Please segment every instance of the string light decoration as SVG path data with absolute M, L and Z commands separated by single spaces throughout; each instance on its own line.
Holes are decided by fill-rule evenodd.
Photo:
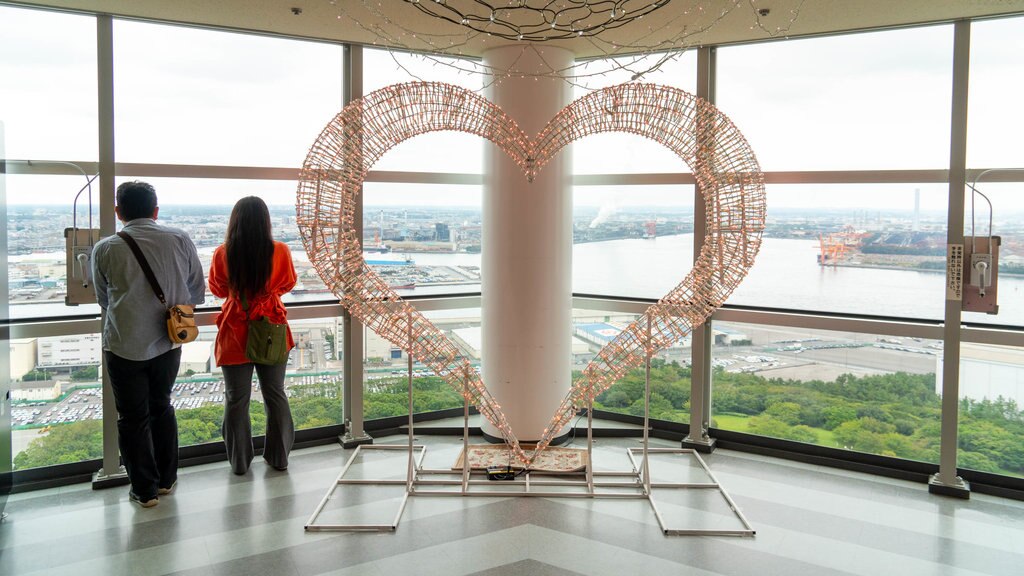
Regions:
M 339 297 L 345 308 L 366 326 L 432 370 L 475 407 L 500 432 L 516 458 L 527 467 L 576 414 L 621 377 L 660 350 L 681 340 L 720 306 L 745 277 L 759 249 L 765 221 L 764 178 L 752 149 L 734 124 L 711 104 L 679 89 L 652 84 L 628 83 L 593 92 L 562 109 L 535 138 L 530 138 L 499 107 L 473 92 L 450 84 L 417 82 L 388 86 L 349 104 L 323 128 L 304 161 L 297 190 L 297 222 L 309 259 L 328 288 Z M 368 170 L 392 147 L 419 134 L 444 130 L 467 132 L 487 139 L 511 157 L 530 181 L 555 154 L 576 139 L 603 132 L 626 132 L 649 138 L 671 150 L 690 167 L 704 198 L 708 224 L 705 243 L 688 276 L 594 356 L 556 410 L 533 451 L 522 449 L 496 399 L 489 393 L 477 368 L 441 330 L 403 299 L 365 263 L 355 227 L 357 198 Z
M 484 81 L 481 90 L 511 75 L 541 78 L 556 78 L 585 89 L 590 89 L 587 79 L 600 79 L 612 71 L 627 70 L 633 81 L 639 81 L 691 48 L 704 44 L 708 32 L 728 18 L 738 18 L 746 11 L 749 15 L 748 30 L 759 31 L 766 37 L 786 36 L 799 17 L 806 0 L 775 0 L 788 3 L 791 8 L 778 7 L 770 11 L 756 0 L 672 0 L 672 7 L 683 6 L 678 10 L 658 13 L 655 17 L 638 19 L 629 27 L 617 32 L 613 41 L 598 34 L 577 36 L 572 39 L 550 39 L 589 56 L 564 69 L 554 67 L 527 74 L 485 66 L 476 60 L 464 57 L 488 44 L 489 36 L 498 36 L 504 41 L 506 37 L 464 26 L 436 26 L 415 29 L 398 17 L 391 4 L 384 5 L 378 0 L 349 1 L 327 0 L 337 11 L 336 19 L 342 24 L 360 29 L 374 38 L 371 45 L 390 50 L 397 49 L 404 54 L 412 53 L 437 67 L 448 68 L 462 74 L 483 75 Z M 531 7 L 550 4 L 564 5 L 566 0 L 507 0 L 508 7 L 498 9 L 502 16 L 526 2 Z M 420 0 L 416 6 L 437 9 L 457 0 Z M 462 4 L 498 6 L 499 0 L 458 0 Z M 408 69 L 397 56 L 394 61 L 411 79 L 424 80 Z M 536 51 L 537 42 L 528 42 L 525 37 L 520 43 L 524 51 Z M 607 4 L 634 4 L 629 2 L 607 0 Z M 588 4 L 596 8 L 600 2 L 591 0 Z M 655 4 L 650 0 L 644 0 L 641 4 Z M 516 41 L 519 31 L 509 40 Z
M 483 0 L 403 0 L 425 14 L 460 25 L 475 31 L 510 40 L 536 42 L 594 36 L 630 23 L 651 13 L 668 4 L 672 0 L 513 0 L 502 2 Z

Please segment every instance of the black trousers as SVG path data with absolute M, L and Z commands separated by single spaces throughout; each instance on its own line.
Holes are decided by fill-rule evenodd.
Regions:
M 249 364 L 221 366 L 225 384 L 225 414 L 222 428 L 228 459 L 235 474 L 246 474 L 254 457 L 249 409 L 252 389 L 253 371 L 257 373 L 266 412 L 266 433 L 263 457 L 270 465 L 279 470 L 287 469 L 290 450 L 294 443 L 294 424 L 284 386 L 287 364 L 267 365 L 249 363 Z
M 155 497 L 159 488 L 168 488 L 176 481 L 178 462 L 178 437 L 175 411 L 170 402 L 172 388 L 179 368 L 181 348 L 175 348 L 153 359 L 142 361 L 124 359 L 108 351 L 103 351 L 118 413 L 118 439 L 121 456 L 134 493 L 144 500 Z

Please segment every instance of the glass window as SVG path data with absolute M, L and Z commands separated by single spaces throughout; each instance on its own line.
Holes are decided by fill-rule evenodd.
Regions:
M 806 184 L 806 185 L 768 185 L 768 215 L 762 247 L 750 272 L 727 303 L 795 310 L 850 313 L 921 319 L 941 319 L 944 315 L 946 235 L 946 199 L 949 186 L 938 184 Z
M 200 327 L 199 337 L 194 341 L 183 345 L 177 377 L 172 387 L 171 402 L 174 407 L 178 424 L 179 446 L 187 446 L 222 440 L 221 429 L 224 411 L 224 381 L 219 368 L 215 365 L 214 346 L 217 330 L 212 326 Z M 258 409 L 253 409 L 253 435 L 259 435 L 265 432 L 265 417 L 255 415 Z M 257 399 L 253 398 L 252 406 L 261 405 Z
M 77 314 L 98 314 L 99 307 L 91 303 L 70 308 L 64 303 L 67 292 L 66 242 L 64 230 L 73 226 L 84 229 L 89 228 L 89 195 L 85 176 L 46 176 L 13 174 L 7 176 L 7 219 L 6 224 L 8 296 L 10 318 L 20 319 Z M 92 228 L 99 229 L 100 206 L 98 200 L 98 186 L 93 181 L 92 202 Z M 77 193 L 81 190 L 77 205 L 77 217 L 73 216 L 72 206 Z
M 384 154 L 372 167 L 372 171 L 429 172 L 433 173 L 442 172 L 468 174 L 483 174 L 483 162 L 484 140 L 478 136 L 463 132 L 449 131 L 423 133 L 399 144 Z
M 20 470 L 102 458 L 102 387 L 98 376 L 101 353 L 100 334 L 93 333 L 50 337 L 14 339 L 7 342 L 10 352 L 12 448 L 14 470 Z
M 993 179 L 1015 176 L 1024 180 L 1017 137 L 1024 128 L 1024 113 L 1020 108 L 1018 95 L 1023 87 L 1024 66 L 1016 56 L 1024 49 L 1024 17 L 972 22 L 968 138 L 967 158 L 968 167 L 978 169 L 1016 167 L 1014 171 L 998 170 L 980 176 L 976 188 L 991 201 L 991 210 L 981 195 L 972 195 L 969 188 L 966 192 L 965 234 L 983 236 L 991 234 L 1000 237 L 998 285 L 999 314 L 964 313 L 964 320 L 983 323 L 1024 326 L 1024 314 L 1018 304 L 1024 297 L 1024 229 L 1020 224 L 1024 215 L 1024 183 L 994 183 Z M 971 203 L 974 199 L 974 219 L 972 227 Z
M 289 324 L 296 344 L 289 356 L 285 381 L 285 389 L 296 430 L 339 424 L 343 423 L 342 411 L 341 320 L 333 317 L 313 320 L 290 320 Z M 184 345 L 177 378 L 172 389 L 172 402 L 177 414 L 180 446 L 220 441 L 224 410 L 225 392 L 222 372 L 214 357 L 215 327 L 202 327 L 198 340 Z M 258 377 L 254 373 L 250 410 L 253 436 L 266 434 L 266 414 Z
M 285 386 L 296 430 L 343 424 L 343 334 L 341 318 L 322 318 L 324 319 L 289 321 L 297 347 L 291 352 Z
M 369 420 L 397 416 L 406 416 L 408 412 L 408 357 L 404 350 L 364 327 L 364 418 Z M 479 308 L 460 309 L 428 312 L 424 315 L 436 325 L 460 350 L 476 369 L 480 369 L 480 346 L 481 312 Z M 462 395 L 424 364 L 413 362 L 413 396 L 414 414 L 463 407 Z
M 97 112 L 96 18 L 91 17 L 0 6 L 0 121 L 6 125 L 6 157 L 24 159 L 72 159 L 78 161 L 96 161 L 98 157 Z
M 982 238 L 992 235 L 1000 237 L 997 261 L 998 270 L 996 279 L 998 314 L 988 314 L 977 312 L 963 312 L 963 321 L 1024 327 L 1024 237 L 1024 183 L 988 183 L 981 181 L 975 187 L 991 201 L 991 232 L 989 204 L 979 195 L 974 198 L 974 217 L 972 226 L 970 189 L 966 201 L 964 234 L 968 237 L 964 247 L 970 251 L 972 234 Z
M 678 422 L 689 422 L 691 379 L 690 365 L 691 341 L 687 339 L 661 351 L 652 358 L 650 383 L 651 389 L 650 418 Z M 589 362 L 612 339 L 639 317 L 635 314 L 595 310 L 573 309 L 573 379 L 578 378 Z M 645 366 L 641 365 L 628 373 L 599 395 L 595 403 L 595 409 L 643 417 L 644 408 Z
M 484 78 L 482 69 L 476 61 L 375 49 L 363 49 L 364 95 L 392 84 L 420 81 L 444 82 L 478 92 L 483 88 Z M 483 172 L 484 142 L 480 137 L 460 132 L 443 131 L 420 135 L 391 149 L 373 166 L 373 170 L 384 171 L 443 172 L 479 174 Z
M 364 95 L 392 84 L 421 81 L 449 83 L 474 91 L 482 90 L 485 82 L 484 68 L 475 60 L 379 49 L 363 48 L 363 89 Z
M 184 178 L 137 178 L 150 182 L 156 189 L 160 205 L 159 222 L 186 230 L 196 245 L 204 271 L 207 276 L 215 248 L 223 243 L 228 220 L 234 203 L 242 197 L 253 195 L 263 198 L 270 210 L 274 239 L 290 245 L 298 280 L 294 289 L 282 298 L 286 302 L 329 300 L 334 299 L 309 261 L 297 227 L 295 201 L 297 182 L 285 181 Z M 207 292 L 205 306 L 218 306 L 220 301 Z M 129 175 L 117 178 L 117 183 L 137 179 Z
M 364 256 L 370 266 L 387 281 L 392 288 L 402 295 L 454 294 L 480 291 L 482 222 L 481 205 L 481 186 L 471 185 L 410 184 L 371 183 L 364 186 Z
M 692 93 L 696 92 L 697 50 L 688 50 L 684 52 L 666 52 L 624 57 L 596 59 L 579 63 L 575 69 L 577 98 L 589 91 L 632 81 L 667 85 L 681 88 Z
M 1020 95 L 1024 89 L 1024 64 L 1018 56 L 1024 51 L 1024 18 L 1005 19 L 973 22 L 971 28 L 970 91 L 968 101 L 968 146 L 967 153 L 968 167 L 976 168 L 1021 167 L 1019 136 L 1024 130 L 1024 112 L 1020 105 Z
M 680 283 L 693 265 L 693 185 L 676 185 L 672 186 L 574 186 L 574 203 L 573 292 L 579 294 L 610 295 L 658 299 Z
M 714 322 L 712 427 L 836 448 L 935 463 L 939 457 L 941 398 L 937 391 L 936 376 L 942 348 L 940 341 L 832 331 L 721 322 Z
M 605 133 L 589 136 L 572 144 L 574 174 L 645 173 L 666 173 L 691 172 L 691 168 L 662 145 L 643 137 L 621 133 Z M 666 54 L 653 54 L 640 57 L 596 60 L 577 67 L 576 72 L 581 75 L 575 90 L 575 97 L 580 98 L 591 91 L 631 81 L 636 74 L 639 82 L 660 84 L 680 88 L 691 93 L 696 92 L 696 51 L 688 51 L 680 55 Z
M 960 354 L 960 407 L 958 431 L 958 467 L 1024 478 L 1024 381 L 1024 350 L 1015 347 L 970 343 L 963 343 Z M 943 363 L 940 355 L 938 361 L 936 391 L 941 392 Z
M 667 148 L 653 140 L 638 135 L 618 133 L 601 133 L 588 136 L 571 144 L 574 174 L 625 174 L 648 173 L 690 173 L 692 168 Z
M 341 109 L 342 48 L 336 45 L 120 20 L 114 26 L 115 123 L 118 161 L 145 163 L 300 167 L 311 144 L 326 124 Z
M 364 403 L 366 419 L 407 415 L 408 358 L 400 348 L 368 330 L 364 333 L 366 354 L 364 365 L 365 377 Z M 652 417 L 679 422 L 688 421 L 690 345 L 688 341 L 660 352 L 652 362 Z M 636 314 L 591 310 L 574 310 L 571 354 L 574 380 L 602 347 L 616 334 L 636 319 Z M 429 312 L 425 313 L 459 348 L 479 370 L 481 353 L 481 310 L 475 308 Z M 428 368 L 417 362 L 414 366 L 414 405 L 417 413 L 463 406 L 460 395 L 445 382 L 431 373 Z M 642 416 L 643 400 L 644 368 L 637 368 L 598 397 L 595 407 L 599 409 Z
M 950 25 L 936 26 L 720 48 L 717 60 L 717 104 L 747 138 L 765 170 L 946 169 L 949 159 L 949 140 L 953 34 Z

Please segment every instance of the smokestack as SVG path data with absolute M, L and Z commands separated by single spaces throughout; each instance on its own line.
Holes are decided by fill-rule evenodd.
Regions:
M 912 223 L 912 231 L 915 232 L 919 231 L 920 225 L 920 189 L 916 187 L 914 194 L 914 209 Z

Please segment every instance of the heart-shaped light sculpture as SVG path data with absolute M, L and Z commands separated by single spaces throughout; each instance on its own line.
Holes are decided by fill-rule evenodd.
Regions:
M 500 431 L 518 459 L 526 466 L 575 415 L 577 407 L 589 406 L 597 396 L 650 355 L 683 339 L 721 305 L 745 277 L 758 251 L 765 220 L 764 178 L 752 149 L 734 124 L 711 104 L 677 88 L 648 84 L 624 84 L 593 92 L 562 109 L 535 138 L 530 138 L 497 106 L 471 91 L 448 84 L 418 82 L 388 86 L 349 104 L 324 128 L 305 158 L 297 193 L 297 222 L 308 256 L 324 282 L 354 317 L 443 378 Z M 562 148 L 581 137 L 604 132 L 625 132 L 647 137 L 669 148 L 691 168 L 704 201 L 707 225 L 705 242 L 690 272 L 681 282 L 601 350 L 582 372 L 555 412 L 533 451 L 523 451 L 498 403 L 488 391 L 478 371 L 447 336 L 387 285 L 366 263 L 355 227 L 357 198 L 368 170 L 392 147 L 419 134 L 443 130 L 467 132 L 487 139 L 503 150 L 521 167 L 529 181 Z

